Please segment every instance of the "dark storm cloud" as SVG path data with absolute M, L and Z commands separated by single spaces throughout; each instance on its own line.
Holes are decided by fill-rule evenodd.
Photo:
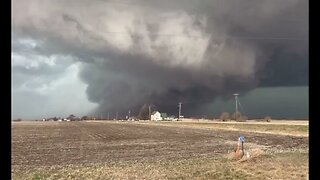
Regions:
M 186 110 L 190 113 L 196 112 L 200 105 L 212 102 L 218 96 L 227 96 L 235 92 L 245 92 L 258 86 L 291 85 L 308 85 L 308 50 L 307 46 L 308 38 L 308 1 L 302 0 L 263 0 L 259 1 L 247 0 L 225 1 L 221 0 L 183 1 L 179 0 L 171 1 L 148 1 L 138 0 L 136 1 L 72 1 L 13 1 L 12 30 L 20 37 L 27 37 L 41 41 L 42 45 L 34 48 L 34 52 L 44 55 L 61 54 L 70 55 L 77 61 L 82 62 L 80 76 L 84 82 L 88 84 L 87 94 L 90 101 L 99 103 L 98 112 L 118 111 L 123 113 L 130 109 L 138 110 L 143 103 L 151 103 L 156 104 L 158 108 L 171 113 L 175 112 L 176 103 L 180 101 L 188 105 Z M 18 45 L 13 43 L 14 51 L 25 51 Z M 295 73 L 295 65 L 299 65 L 299 73 Z

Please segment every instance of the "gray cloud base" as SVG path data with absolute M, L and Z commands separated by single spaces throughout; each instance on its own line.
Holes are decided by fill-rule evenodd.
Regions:
M 71 56 L 75 62 L 81 62 L 80 77 L 88 86 L 86 91 L 89 101 L 100 104 L 95 112 L 104 113 L 117 111 L 124 114 L 130 109 L 137 111 L 145 103 L 151 103 L 156 104 L 158 108 L 169 113 L 176 113 L 176 104 L 180 101 L 189 105 L 185 107 L 186 114 L 193 114 L 210 103 L 218 96 L 228 96 L 235 92 L 244 93 L 259 86 L 281 86 L 308 85 L 308 1 L 300 0 L 225 1 L 221 0 L 183 1 L 148 1 L 138 0 L 133 2 L 123 1 L 79 1 L 22 1 L 14 0 L 12 4 L 12 10 L 13 52 L 28 57 L 30 53 L 46 56 L 61 55 Z M 18 40 L 28 38 L 38 41 L 41 45 L 37 46 L 23 47 Z

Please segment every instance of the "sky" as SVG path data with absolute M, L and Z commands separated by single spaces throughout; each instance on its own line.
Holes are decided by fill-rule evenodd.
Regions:
M 65 117 L 72 114 L 80 117 L 84 115 L 95 115 L 106 116 L 117 112 L 124 116 L 129 110 L 137 115 L 142 106 L 152 104 L 160 111 L 176 115 L 178 102 L 182 102 L 184 116 L 201 116 L 234 111 L 231 105 L 234 100 L 233 93 L 239 93 L 241 102 L 247 115 L 263 117 L 267 116 L 283 118 L 308 118 L 308 76 L 309 72 L 308 21 L 308 1 L 302 0 L 236 0 L 232 1 L 216 0 L 165 0 L 161 1 L 153 0 L 94 0 L 90 1 L 78 0 L 63 1 L 35 0 L 26 1 L 12 0 L 12 50 L 11 54 L 12 74 L 12 118 L 39 119 L 56 116 Z
M 299 86 L 295 87 L 273 87 L 257 88 L 249 92 L 243 96 L 238 96 L 238 100 L 240 103 L 238 110 L 249 118 L 263 118 L 267 116 L 277 119 L 292 119 L 296 118 L 301 119 L 308 119 L 309 115 L 308 87 L 304 86 Z M 235 99 L 224 100 L 219 98 L 206 108 L 203 111 L 203 118 L 205 115 L 217 118 L 221 116 L 221 112 L 228 112 L 231 114 L 235 112 Z

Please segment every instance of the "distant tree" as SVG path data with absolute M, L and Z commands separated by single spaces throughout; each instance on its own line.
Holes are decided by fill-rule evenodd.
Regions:
M 138 118 L 142 120 L 146 120 L 149 119 L 149 106 L 146 104 L 144 104 L 140 109 L 139 111 Z
M 267 122 L 270 122 L 271 121 L 271 117 L 269 116 L 267 116 L 263 119 Z
M 155 110 L 155 106 L 151 104 L 144 104 L 140 109 L 138 116 L 138 118 L 142 120 L 146 120 L 150 119 L 149 114 L 149 105 L 151 108 L 151 113 Z
M 68 116 L 67 119 L 73 120 L 77 117 L 76 116 L 72 114 Z
M 223 112 L 220 117 L 220 120 L 225 121 L 229 120 L 230 118 L 230 114 L 227 112 Z
M 244 122 L 248 120 L 248 117 L 244 115 L 242 115 L 239 120 L 239 121 Z
M 82 115 L 81 120 L 88 120 L 89 119 L 88 116 L 83 116 Z
M 232 120 L 235 120 L 240 121 L 241 119 L 241 113 L 239 112 L 238 111 L 236 116 L 236 113 L 233 113 L 232 118 Z
M 12 121 L 17 122 L 18 122 L 22 120 L 21 118 L 17 118 L 19 119 L 15 119 Z

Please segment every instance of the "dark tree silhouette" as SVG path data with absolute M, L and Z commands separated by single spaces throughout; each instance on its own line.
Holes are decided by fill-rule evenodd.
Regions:
M 271 117 L 269 116 L 267 116 L 263 119 L 267 122 L 270 122 L 271 121 Z
M 224 121 L 228 121 L 226 120 L 230 119 L 230 114 L 227 112 L 223 112 L 220 117 L 220 120 Z
M 139 113 L 138 118 L 142 120 L 146 120 L 150 119 L 149 114 L 149 105 L 151 109 L 151 110 L 150 114 L 151 113 L 156 110 L 155 107 L 155 105 L 151 104 L 144 104 L 140 109 Z

